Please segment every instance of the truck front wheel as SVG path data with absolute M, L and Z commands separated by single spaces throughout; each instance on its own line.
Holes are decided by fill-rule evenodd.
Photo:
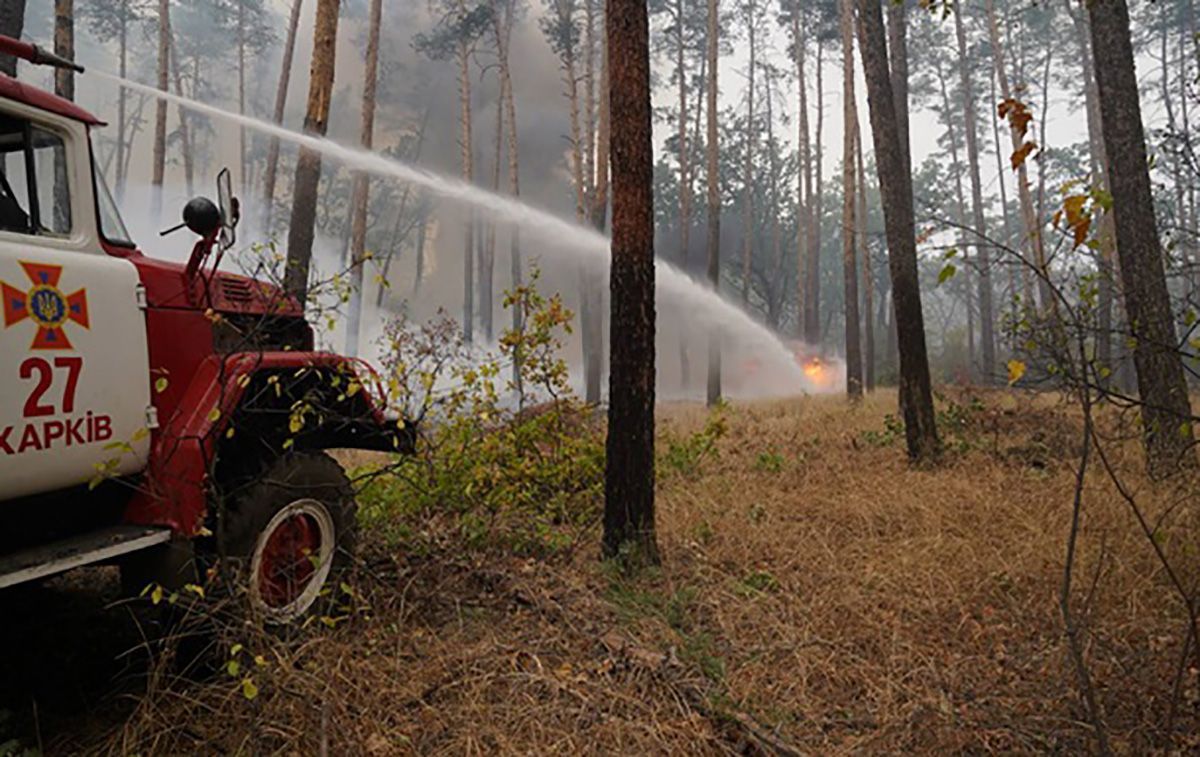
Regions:
M 228 513 L 224 531 L 228 556 L 236 558 L 245 570 L 239 571 L 253 615 L 272 625 L 292 623 L 312 611 L 351 559 L 356 537 L 356 505 L 351 487 L 340 465 L 325 453 L 292 453 L 274 462 L 234 502 Z

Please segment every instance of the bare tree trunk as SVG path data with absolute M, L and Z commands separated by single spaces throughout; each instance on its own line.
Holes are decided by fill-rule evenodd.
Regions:
M 473 146 L 471 109 L 471 84 L 470 59 L 471 49 L 465 40 L 460 40 L 458 46 L 460 122 L 460 142 L 462 181 L 467 184 L 473 183 Z M 475 221 L 474 214 L 469 212 L 464 228 L 463 277 L 463 335 L 465 343 L 471 344 L 473 340 L 474 306 L 473 299 L 474 283 L 473 279 L 474 231 Z M 466 6 L 460 2 L 460 13 L 466 14 Z
M 75 56 L 74 25 L 74 0 L 55 0 L 55 20 L 54 43 L 55 53 L 66 60 L 74 60 Z M 75 100 L 75 90 L 74 71 L 66 68 L 56 68 L 54 72 L 55 80 L 55 93 L 68 100 Z
M 907 21 L 904 2 L 889 2 L 887 6 L 888 53 L 890 65 L 890 76 L 897 120 L 897 135 L 907 173 L 911 176 L 912 168 L 909 127 L 909 99 L 908 94 L 909 82 L 907 43 Z
M 162 188 L 164 183 L 167 123 L 167 102 L 160 98 L 156 103 L 155 134 L 153 147 L 151 217 L 154 222 L 160 221 L 162 212 Z M 158 9 L 158 47 L 157 70 L 157 88 L 162 91 L 168 91 L 169 86 L 168 77 L 170 38 L 169 0 L 159 0 Z
M 1181 360 L 1174 347 L 1175 335 L 1153 203 L 1127 7 L 1124 0 L 1101 0 L 1090 5 L 1092 49 L 1106 51 L 1094 60 L 1103 136 L 1108 157 L 1117 247 L 1129 324 L 1135 344 L 1134 354 L 1149 468 L 1157 476 L 1174 470 L 1182 463 L 1191 466 L 1197 461 L 1192 446 L 1191 411 Z
M 900 368 L 900 399 L 909 457 L 917 461 L 932 461 L 939 455 L 940 447 L 937 435 L 926 347 L 918 277 L 911 175 L 906 169 L 903 149 L 897 137 L 899 131 L 881 8 L 875 0 L 858 0 L 858 34 L 868 95 L 880 189 L 883 201 L 899 348 Z
M 719 292 L 720 264 L 720 218 L 721 210 L 718 150 L 717 101 L 718 96 L 719 0 L 707 0 L 707 26 L 706 57 L 709 74 L 706 108 L 707 112 L 706 135 L 707 235 L 707 276 L 713 291 Z M 706 388 L 707 406 L 714 406 L 722 400 L 720 336 L 711 330 L 708 339 L 708 366 Z
M 513 22 L 513 0 L 502 0 L 504 11 L 503 17 L 498 13 L 494 14 L 494 25 L 496 38 L 501 89 L 501 104 L 504 108 L 508 125 L 509 192 L 514 197 L 520 196 L 518 137 L 515 104 L 509 62 L 509 47 Z M 511 287 L 520 287 L 523 279 L 519 229 L 514 226 L 510 232 Z M 515 332 L 522 328 L 522 316 L 520 308 L 514 307 L 512 311 L 512 326 Z M 520 396 L 520 354 L 514 357 L 513 376 Z
M 1073 24 L 1078 53 L 1087 120 L 1091 179 L 1093 186 L 1107 191 L 1109 186 L 1107 175 L 1108 162 L 1101 130 L 1099 108 L 1088 24 L 1085 10 L 1078 8 L 1067 0 L 1066 5 Z M 1096 353 L 1098 364 L 1109 371 L 1113 370 L 1112 336 L 1113 324 L 1114 259 L 1115 254 L 1111 212 L 1105 212 L 1100 221 L 1098 238 L 1100 246 L 1097 257 L 1099 279 L 1098 285 Z
M 21 39 L 23 35 L 26 0 L 0 0 L 0 34 L 16 39 Z M 6 54 L 0 54 L 0 72 L 15 78 L 17 74 L 17 59 L 13 56 Z
M 809 230 L 812 224 L 811 204 L 812 200 L 812 159 L 808 118 L 807 85 L 805 72 L 806 42 L 802 34 L 799 6 L 792 10 L 792 32 L 796 69 L 798 104 L 797 128 L 798 132 L 799 170 L 797 176 L 797 312 L 796 335 L 801 338 L 807 337 L 804 326 L 808 292 L 808 259 L 810 249 L 807 243 Z
M 841 43 L 843 50 L 843 200 L 841 228 L 843 260 L 846 378 L 846 391 L 851 401 L 862 397 L 862 359 L 860 337 L 861 326 L 859 315 L 856 234 L 856 175 L 855 144 L 858 125 L 854 83 L 853 0 L 842 0 L 840 14 Z
M 823 127 L 824 121 L 823 98 L 823 41 L 818 37 L 816 64 L 816 102 L 817 116 L 815 142 L 816 146 L 815 155 L 810 159 L 815 171 L 815 194 L 809 191 L 809 232 L 807 241 L 808 253 L 807 281 L 808 289 L 805 301 L 805 341 L 812 346 L 822 342 L 822 333 L 820 317 L 820 305 L 821 231 L 823 211 Z
M 876 384 L 876 358 L 874 324 L 874 288 L 873 269 L 869 241 L 867 235 L 867 179 L 864 167 L 863 149 L 861 128 L 855 128 L 855 138 L 857 173 L 857 234 L 863 268 L 862 276 L 863 286 L 863 309 L 862 318 L 864 329 L 864 369 L 865 389 L 869 392 L 874 391 Z
M 583 175 L 585 211 L 590 219 L 594 217 L 597 160 L 595 55 L 597 42 L 595 28 L 596 0 L 584 0 L 584 99 L 583 120 L 584 128 Z M 602 281 L 598 275 L 584 269 L 581 275 L 581 306 L 580 323 L 583 351 L 585 398 L 589 403 L 598 404 L 601 396 L 601 365 L 603 346 L 602 323 L 603 316 L 601 296 Z
M 689 274 L 688 258 L 689 254 L 691 211 L 691 201 L 689 169 L 689 155 L 687 105 L 688 105 L 685 48 L 685 9 L 683 0 L 676 0 L 676 50 L 677 80 L 679 104 L 678 130 L 679 148 L 679 234 L 681 270 Z M 679 332 L 680 385 L 685 388 L 689 385 L 690 371 L 686 338 L 686 329 Z
M 610 88 L 608 44 L 606 36 L 601 39 L 602 52 L 596 142 L 596 181 L 591 202 L 592 223 L 602 233 L 606 226 L 609 195 L 610 114 L 609 99 Z M 599 277 L 593 276 L 588 291 L 590 297 L 589 309 L 592 314 L 590 342 L 593 348 L 585 359 L 585 400 L 591 404 L 598 404 L 601 399 L 601 384 L 604 356 L 603 323 L 603 288 Z
M 983 206 L 975 96 L 975 92 L 970 72 L 972 67 L 967 57 L 965 30 L 959 7 L 956 3 L 954 9 L 960 80 L 960 86 L 962 90 L 967 152 L 971 184 L 973 229 L 976 235 L 975 256 L 978 269 L 978 298 L 980 318 L 981 373 L 984 383 L 990 383 L 996 379 L 993 290 L 991 280 L 990 247 L 984 242 L 987 232 Z
M 609 0 L 606 18 L 611 67 L 613 218 L 611 281 L 612 329 L 605 493 L 603 554 L 637 565 L 659 562 L 654 530 L 655 300 L 652 117 L 650 90 L 649 31 L 646 3 L 642 0 Z
M 189 122 L 190 117 L 187 111 L 182 105 L 176 109 L 179 121 L 180 145 L 184 167 L 186 191 L 189 197 L 194 196 L 195 176 L 195 157 Z M 170 59 L 176 94 L 183 98 L 182 76 L 180 70 L 175 42 L 172 34 L 170 41 Z M 194 95 L 197 89 L 198 77 L 194 77 L 192 89 Z
M 126 182 L 125 159 L 126 149 L 126 115 L 127 93 L 124 87 L 120 87 L 118 93 L 118 110 L 115 188 L 118 200 L 123 199 Z M 129 0 L 121 0 L 118 35 L 119 57 L 119 74 L 123 79 L 127 76 Z
M 296 166 L 291 217 L 288 234 L 287 261 L 284 282 L 285 290 L 303 305 L 306 301 L 313 242 L 317 192 L 321 170 L 321 153 L 302 147 Z M 309 88 L 305 122 L 305 133 L 322 136 L 326 133 L 333 89 L 339 0 L 318 0 Z
M 749 0 L 747 7 L 747 21 L 749 52 L 749 65 L 747 99 L 747 131 L 743 170 L 742 228 L 742 285 L 741 296 L 743 307 L 747 305 L 750 297 L 754 230 L 753 175 L 753 163 L 756 146 L 755 97 L 755 83 L 757 63 L 756 7 L 755 0 Z
M 238 98 L 239 114 L 245 115 L 246 85 L 245 87 L 246 58 L 245 1 L 246 0 L 237 0 L 236 27 L 238 62 Z M 244 126 L 239 126 L 239 186 L 247 189 L 246 150 L 246 132 Z
M 352 200 L 352 214 L 350 248 L 351 262 L 351 281 L 349 311 L 347 325 L 347 355 L 358 357 L 363 304 L 364 271 L 366 256 L 367 215 L 369 200 L 369 178 L 366 172 L 355 172 Z M 368 25 L 368 36 L 364 76 L 360 138 L 363 149 L 370 151 L 373 146 L 373 134 L 375 117 L 382 4 L 382 0 L 371 0 Z
M 419 295 L 421 283 L 424 277 L 425 257 L 425 250 L 428 227 L 428 218 L 423 214 L 418 226 L 418 235 L 417 240 L 415 272 L 412 293 L 413 297 Z
M 970 293 L 970 259 L 966 251 L 967 239 L 961 228 L 967 226 L 966 207 L 962 183 L 963 172 L 959 157 L 958 137 L 954 127 L 954 114 L 957 109 L 952 106 L 941 58 L 935 57 L 934 62 L 942 100 L 942 107 L 951 153 L 951 169 L 954 178 L 955 200 L 955 223 L 959 224 L 960 250 L 964 264 L 963 277 L 968 279 L 964 288 L 967 322 L 968 358 L 968 371 L 972 373 L 975 363 L 974 317 Z
M 282 62 L 280 78 L 276 93 L 273 115 L 273 123 L 282 124 L 285 111 L 298 27 L 303 0 L 292 0 L 292 5 Z M 269 234 L 271 229 L 280 150 L 280 144 L 277 138 L 272 137 L 269 143 L 266 167 L 264 173 L 263 212 L 264 228 Z
M 1049 284 L 1049 272 L 1046 263 L 1040 222 L 1036 215 L 1029 183 L 1027 166 L 1023 160 L 1017 168 L 1018 193 L 1025 235 L 1024 241 L 1030 250 L 1033 263 L 1039 273 L 1039 294 L 1043 311 L 1052 308 L 1055 302 Z M 1001 96 L 1006 101 L 1012 100 L 1013 96 L 1005 66 L 1004 49 L 1000 40 L 999 27 L 993 0 L 986 0 L 991 42 Z M 1015 125 L 1010 125 L 1011 148 L 1014 153 L 1023 145 L 1023 136 Z

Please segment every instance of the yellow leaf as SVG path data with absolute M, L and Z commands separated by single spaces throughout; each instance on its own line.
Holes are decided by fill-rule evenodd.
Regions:
M 216 422 L 221 416 L 221 412 L 219 408 L 214 406 L 210 411 L 207 416 L 208 422 Z
M 1020 360 L 1012 359 L 1007 362 L 1008 376 L 1008 382 L 1010 386 L 1014 384 L 1022 378 L 1026 371 L 1026 364 Z
M 160 377 L 155 380 L 154 387 L 156 393 L 161 393 L 168 388 L 169 382 L 166 377 Z
M 251 678 L 248 677 L 243 679 L 241 687 L 244 698 L 248 700 L 254 700 L 258 695 L 259 691 L 257 686 Z
M 155 585 L 150 594 L 151 600 L 153 605 L 157 605 L 160 604 L 164 597 L 164 588 L 160 585 Z

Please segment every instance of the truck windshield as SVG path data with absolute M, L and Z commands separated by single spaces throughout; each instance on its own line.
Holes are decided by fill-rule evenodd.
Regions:
M 96 191 L 100 232 L 105 240 L 118 246 L 131 247 L 135 246 L 120 215 L 118 208 L 113 198 L 102 173 L 94 170 L 94 180 Z

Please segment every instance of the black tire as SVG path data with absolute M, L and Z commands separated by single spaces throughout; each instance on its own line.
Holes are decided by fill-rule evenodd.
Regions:
M 236 574 L 253 616 L 271 625 L 289 625 L 328 605 L 328 598 L 335 593 L 341 575 L 351 563 L 357 539 L 357 507 L 349 481 L 339 464 L 324 452 L 299 452 L 285 455 L 268 466 L 253 483 L 243 489 L 229 507 L 221 536 L 225 545 L 224 553 L 238 567 Z M 314 532 L 318 535 L 315 548 L 310 537 Z

